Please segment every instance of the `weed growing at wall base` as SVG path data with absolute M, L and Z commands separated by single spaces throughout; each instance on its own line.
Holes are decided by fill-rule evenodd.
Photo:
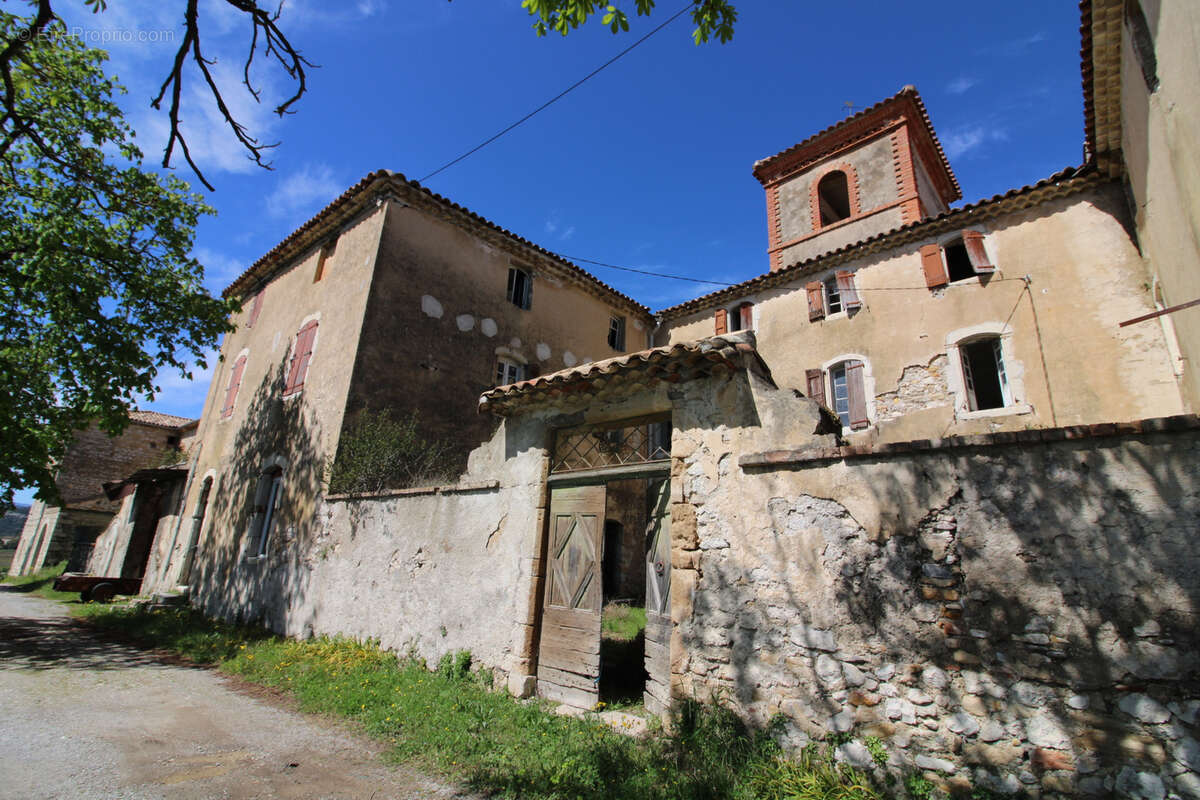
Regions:
M 672 726 L 673 732 L 640 740 L 621 735 L 593 720 L 557 716 L 536 702 L 520 701 L 491 689 L 491 675 L 471 670 L 468 652 L 449 654 L 433 672 L 418 658 L 401 658 L 372 644 L 331 637 L 296 642 L 210 621 L 190 610 L 137 610 L 114 607 L 89 607 L 86 613 L 93 623 L 201 660 L 217 661 L 222 670 L 293 694 L 305 711 L 336 714 L 354 720 L 369 734 L 391 745 L 390 758 L 442 773 L 489 795 L 547 800 L 620 798 L 624 800 L 879 800 L 860 772 L 831 761 L 829 748 L 812 747 L 797 761 L 784 758 L 770 731 L 751 731 L 729 709 L 684 702 Z

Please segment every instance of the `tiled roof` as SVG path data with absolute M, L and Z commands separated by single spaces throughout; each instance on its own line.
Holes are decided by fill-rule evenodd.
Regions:
M 938 157 L 938 163 L 947 178 L 953 194 L 950 200 L 961 198 L 961 190 L 934 129 L 926 107 L 915 87 L 907 85 L 896 94 L 846 118 L 833 125 L 774 155 L 757 161 L 753 170 L 757 179 L 763 180 L 768 168 L 778 161 L 799 152 L 824 139 L 830 141 L 830 149 L 839 145 L 835 134 L 849 128 L 861 125 L 900 102 L 907 101 L 914 104 Z M 817 158 L 823 153 L 823 149 L 812 156 Z
M 249 291 L 256 282 L 265 281 L 275 268 L 302 254 L 339 225 L 383 193 L 390 191 L 400 195 L 405 201 L 437 214 L 465 229 L 492 235 L 532 255 L 537 255 L 567 278 L 642 315 L 648 320 L 650 315 L 649 309 L 566 259 L 512 232 L 466 208 L 391 170 L 377 170 L 365 176 L 261 257 L 230 284 L 223 292 L 223 296 L 230 297 Z
M 911 223 L 823 254 L 747 280 L 743 282 L 655 312 L 661 321 L 670 320 L 761 290 L 789 282 L 811 272 L 815 272 L 852 259 L 937 235 L 957 225 L 973 222 L 1013 210 L 1024 208 L 1049 199 L 1074 193 L 1094 184 L 1098 179 L 1095 171 L 1086 167 L 1069 167 L 1035 184 L 1013 189 L 1005 193 L 948 211 L 936 217 Z
M 191 419 L 154 411 L 133 410 L 129 414 L 130 420 L 141 424 L 157 427 L 179 429 L 194 427 L 199 423 L 199 419 Z
M 756 352 L 753 332 L 739 332 L 733 334 L 662 346 L 550 373 L 537 378 L 497 387 L 480 395 L 479 411 L 505 415 L 519 407 L 593 398 L 601 393 L 664 382 L 676 383 L 709 374 L 720 368 L 750 368 L 769 378 L 769 370 Z
M 1084 159 L 1088 164 L 1097 159 L 1102 169 L 1114 176 L 1119 175 L 1121 159 L 1112 157 L 1121 150 L 1121 52 L 1123 7 L 1120 0 L 1081 0 L 1079 5 L 1081 17 L 1081 75 L 1082 79 L 1085 127 Z

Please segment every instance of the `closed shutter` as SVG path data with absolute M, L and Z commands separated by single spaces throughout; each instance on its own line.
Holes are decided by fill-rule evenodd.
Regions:
M 241 356 L 235 363 L 231 371 L 229 383 L 221 413 L 221 418 L 226 418 L 232 415 L 238 392 L 241 383 L 246 361 L 246 356 Z
M 809 397 L 823 406 L 827 405 L 825 394 L 825 381 L 824 372 L 819 369 L 806 370 L 807 392 Z
M 728 333 L 728 314 L 726 309 L 717 309 L 714 316 L 715 335 L 722 335 Z
M 849 271 L 838 271 L 836 275 L 838 288 L 843 308 L 848 310 L 860 308 L 862 304 L 856 288 L 853 273 Z
M 297 335 L 287 382 L 284 393 L 291 393 L 301 390 L 305 382 L 306 374 L 312 352 L 318 325 L 317 321 L 311 321 L 301 328 Z
M 856 430 L 868 427 L 869 423 L 863 375 L 864 371 L 863 361 L 851 361 L 846 364 L 846 371 L 849 406 L 850 428 Z
M 806 285 L 810 321 L 815 321 L 824 318 L 825 312 L 823 290 L 823 284 L 820 282 L 811 282 Z
M 744 302 L 740 304 L 738 311 L 739 317 L 739 330 L 751 330 L 753 327 L 753 308 L 754 304 L 750 302 Z
M 962 239 L 971 264 L 975 272 L 979 274 L 987 274 L 995 272 L 995 266 L 991 264 L 986 252 L 983 242 L 983 235 L 976 231 L 962 231 Z
M 253 300 L 247 324 L 247 328 L 252 328 L 258 319 L 263 304 L 264 290 L 260 290 L 255 296 Z
M 920 254 L 926 283 L 928 288 L 933 288 L 947 284 L 949 279 L 943 260 L 940 246 L 936 244 L 931 244 L 920 247 Z

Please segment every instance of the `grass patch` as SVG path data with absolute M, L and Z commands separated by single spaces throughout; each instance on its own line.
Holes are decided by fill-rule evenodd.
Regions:
M 598 722 L 554 715 L 537 702 L 521 702 L 491 688 L 491 673 L 472 668 L 469 653 L 448 654 L 432 672 L 421 659 L 400 658 L 373 645 L 333 637 L 294 641 L 208 620 L 190 609 L 151 610 L 94 605 L 77 609 L 95 625 L 204 661 L 250 681 L 292 693 L 303 710 L 340 716 L 357 722 L 368 734 L 389 744 L 391 757 L 463 781 L 474 789 L 499 796 L 549 800 L 619 798 L 623 800 L 803 800 L 807 798 L 878 799 L 858 772 L 831 763 L 826 753 L 812 749 L 801 763 L 783 759 L 770 731 L 749 731 L 729 709 L 686 703 L 676 717 L 673 732 L 636 740 L 617 734 Z
M 64 572 L 66 565 L 65 561 L 58 564 L 46 567 L 31 575 L 6 577 L 3 581 L 3 585 L 11 587 L 16 591 L 33 594 L 48 599 L 66 603 L 79 603 L 79 592 L 61 592 L 53 589 L 53 584 L 56 578 Z
M 644 607 L 630 605 L 622 603 L 609 603 L 602 609 L 602 624 L 601 629 L 603 638 L 620 641 L 632 641 L 646 628 L 646 611 Z

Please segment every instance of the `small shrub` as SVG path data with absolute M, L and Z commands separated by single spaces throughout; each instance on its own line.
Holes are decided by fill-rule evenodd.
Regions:
M 931 781 L 918 774 L 914 773 L 906 777 L 904 782 L 906 791 L 910 800 L 927 800 L 931 798 L 936 787 Z
M 448 480 L 453 468 L 453 451 L 447 443 L 427 440 L 422 436 L 419 418 L 415 411 L 399 421 L 392 419 L 388 410 L 378 412 L 364 411 L 342 432 L 336 458 L 326 466 L 326 480 L 329 492 L 359 494 L 405 488 Z
M 448 679 L 458 681 L 464 680 L 470 673 L 470 668 L 472 661 L 472 655 L 467 649 L 445 653 L 438 662 L 436 673 Z
M 885 766 L 888 760 L 888 754 L 885 746 L 880 738 L 876 736 L 867 736 L 864 740 L 864 745 L 871 755 L 875 763 L 879 766 Z

